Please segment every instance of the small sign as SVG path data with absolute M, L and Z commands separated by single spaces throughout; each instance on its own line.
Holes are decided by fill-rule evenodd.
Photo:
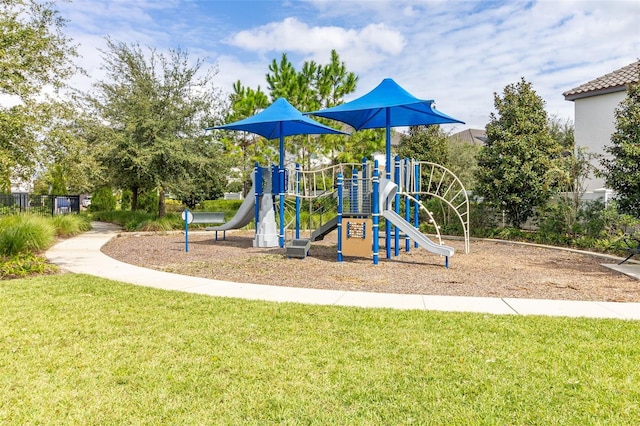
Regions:
M 192 223 L 194 218 L 192 213 L 190 211 L 186 210 L 182 212 L 182 220 L 188 222 L 186 223 L 190 224 Z

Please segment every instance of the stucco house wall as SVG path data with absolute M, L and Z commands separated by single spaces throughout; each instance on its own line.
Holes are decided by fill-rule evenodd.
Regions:
M 626 97 L 626 92 L 623 91 L 578 99 L 575 100 L 575 124 L 574 135 L 576 143 L 576 148 L 582 147 L 586 147 L 590 153 L 596 154 L 599 157 L 592 160 L 592 164 L 599 169 L 600 165 L 599 160 L 600 156 L 606 156 L 604 149 L 605 145 L 609 145 L 611 137 L 615 130 L 615 117 L 614 112 L 619 105 Z M 586 183 L 586 191 L 591 192 L 604 187 L 604 180 L 592 175 Z
M 600 158 L 607 156 L 603 148 L 611 143 L 611 136 L 615 131 L 615 111 L 626 97 L 627 84 L 638 82 L 640 70 L 640 61 L 636 61 L 624 67 L 590 81 L 563 93 L 566 100 L 574 102 L 575 121 L 574 134 L 576 148 L 587 147 L 589 152 L 598 155 L 591 162 L 597 169 L 601 169 Z M 604 189 L 604 181 L 593 174 L 585 181 L 586 199 L 604 198 L 606 200 L 610 195 L 610 190 Z

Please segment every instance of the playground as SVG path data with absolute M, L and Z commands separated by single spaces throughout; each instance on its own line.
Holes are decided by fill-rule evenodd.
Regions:
M 286 164 L 284 142 L 286 136 L 306 134 L 339 134 L 343 132 L 313 121 L 281 98 L 255 116 L 206 130 L 244 131 L 258 134 L 268 139 L 279 139 L 279 165 L 255 165 L 251 178 L 252 187 L 234 217 L 222 224 L 208 228 L 216 233 L 189 235 L 189 224 L 195 217 L 188 211 L 183 212 L 185 235 L 160 235 L 116 238 L 102 249 L 106 254 L 129 263 L 176 273 L 237 282 L 342 290 L 391 293 L 632 302 L 640 302 L 640 282 L 603 267 L 600 263 L 616 263 L 595 256 L 556 250 L 479 241 L 471 251 L 468 191 L 451 171 L 438 164 L 406 158 L 392 158 L 390 128 L 400 126 L 464 123 L 435 109 L 434 101 L 415 98 L 390 79 L 384 79 L 375 89 L 356 100 L 309 114 L 344 122 L 356 130 L 384 127 L 386 144 L 384 164 L 363 159 L 362 163 L 338 164 L 321 169 L 305 170 L 298 164 Z M 424 203 L 436 199 L 461 228 L 462 240 L 445 240 L 432 213 Z M 242 230 L 253 221 L 254 231 Z
M 603 267 L 601 263 L 618 263 L 612 260 L 585 254 L 506 243 L 474 241 L 469 254 L 464 254 L 464 242 L 459 240 L 446 240 L 446 244 L 454 248 L 461 255 L 456 255 L 449 270 L 443 267 L 442 258 L 420 248 L 390 259 L 384 259 L 376 266 L 371 265 L 371 259 L 355 257 L 346 258 L 344 262 L 336 262 L 336 232 L 329 234 L 324 240 L 312 243 L 310 256 L 303 259 L 288 259 L 281 248 L 253 248 L 253 231 L 235 230 L 227 232 L 226 240 L 216 241 L 211 232 L 194 232 L 190 237 L 190 252 L 184 253 L 184 234 L 135 234 L 123 233 L 121 237 L 113 239 L 101 249 L 105 254 L 122 261 L 145 267 L 182 274 L 231 281 L 297 287 L 392 293 L 448 295 L 630 302 L 640 302 L 640 281 Z

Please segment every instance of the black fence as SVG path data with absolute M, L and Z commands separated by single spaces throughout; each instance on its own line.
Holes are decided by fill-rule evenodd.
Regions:
M 80 195 L 39 195 L 24 193 L 14 193 L 12 194 L 0 194 L 0 216 L 17 214 L 22 213 L 28 213 L 45 216 L 49 216 L 74 213 L 79 213 L 80 209 Z

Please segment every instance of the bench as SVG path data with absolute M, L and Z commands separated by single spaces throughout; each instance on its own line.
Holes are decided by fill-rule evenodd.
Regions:
M 189 223 L 196 224 L 222 224 L 226 223 L 225 216 L 225 212 L 194 212 L 193 211 L 189 212 L 193 215 L 193 220 Z M 223 240 L 226 240 L 226 232 L 227 231 L 223 230 Z M 216 242 L 218 239 L 218 232 L 216 229 L 215 234 Z M 214 229 L 208 226 L 205 230 L 209 231 Z
M 623 260 L 618 264 L 620 265 L 624 263 L 630 259 L 635 255 L 640 255 L 640 239 L 632 237 L 622 238 L 627 247 L 623 248 L 631 253 Z

